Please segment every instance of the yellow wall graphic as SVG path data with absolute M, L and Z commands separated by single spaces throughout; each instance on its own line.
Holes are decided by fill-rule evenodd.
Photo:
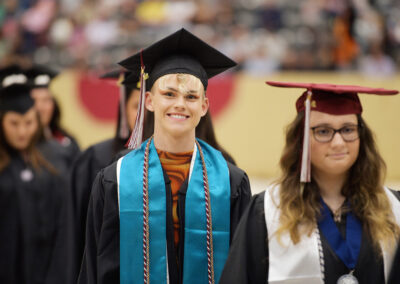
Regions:
M 381 87 L 400 90 L 400 79 L 398 75 L 390 78 L 375 80 L 353 73 L 298 72 L 294 73 L 282 73 L 265 77 L 251 77 L 244 74 L 235 74 L 235 85 L 233 97 L 229 103 L 214 120 L 215 128 L 219 142 L 230 152 L 240 166 L 251 176 L 274 178 L 279 175 L 279 160 L 283 146 L 284 138 L 284 129 L 295 117 L 295 102 L 302 93 L 301 89 L 274 88 L 266 85 L 265 80 L 324 83 L 358 85 L 373 87 Z M 363 117 L 375 133 L 377 142 L 381 153 L 387 164 L 388 172 L 387 176 L 388 180 L 400 181 L 400 95 L 394 96 L 388 96 L 360 95 L 364 111 Z M 115 129 L 115 122 L 101 123 L 95 119 L 81 106 L 77 97 L 76 82 L 79 74 L 69 71 L 59 76 L 51 87 L 62 107 L 63 125 L 78 139 L 83 149 L 91 144 L 113 136 Z

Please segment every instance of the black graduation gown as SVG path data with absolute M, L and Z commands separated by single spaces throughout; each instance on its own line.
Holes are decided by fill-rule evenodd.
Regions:
M 238 283 L 242 284 L 263 284 L 267 283 L 268 273 L 268 254 L 269 256 L 267 236 L 268 236 L 264 212 L 264 191 L 252 197 L 249 207 L 246 210 L 239 224 L 233 239 L 228 259 L 226 263 L 219 284 L 226 284 Z M 385 283 L 384 279 L 383 262 L 382 257 L 375 253 L 367 234 L 363 231 L 360 252 L 354 273 L 360 283 L 377 284 Z M 325 263 L 325 284 L 336 284 L 338 278 L 349 271 L 342 261 L 337 257 L 322 234 L 320 233 Z M 345 236 L 346 226 L 346 214 L 342 214 L 342 222 L 337 223 L 340 232 Z M 400 200 L 400 192 L 395 192 L 396 197 Z
M 78 283 L 96 283 L 100 284 L 111 283 L 119 283 L 120 276 L 119 267 L 119 215 L 117 195 L 116 168 L 116 163 L 113 163 L 98 174 L 93 185 L 91 198 L 88 210 L 88 215 L 86 231 L 86 244 L 85 251 Z M 246 174 L 238 168 L 228 163 L 230 173 L 231 195 L 231 213 L 230 220 L 232 236 L 242 214 L 250 199 L 251 195 L 249 181 Z M 181 283 L 182 273 L 177 267 L 176 260 L 180 263 L 179 267 L 182 267 L 182 263 L 183 248 L 171 249 L 174 245 L 173 240 L 172 212 L 171 208 L 172 204 L 170 182 L 165 172 L 164 177 L 166 184 L 167 210 L 167 239 L 169 274 L 171 284 Z M 184 228 L 184 213 L 187 182 L 185 182 L 179 191 L 178 210 L 180 217 L 180 228 Z M 180 239 L 180 244 L 183 244 L 184 236 L 181 232 Z
M 396 284 L 400 283 L 400 240 L 398 246 L 397 251 L 395 257 L 393 261 L 393 264 L 391 272 L 389 279 L 388 284 Z
M 69 173 L 69 170 L 71 166 L 71 160 L 70 162 L 71 157 L 68 157 L 67 153 L 64 148 L 64 147 L 60 145 L 57 141 L 53 139 L 47 140 L 42 140 L 37 144 L 37 148 L 47 161 L 51 163 L 57 170 L 61 175 L 67 177 Z
M 78 156 L 75 161 L 71 171 L 70 188 L 68 199 L 68 259 L 68 283 L 76 283 L 80 268 L 85 244 L 85 235 L 86 219 L 92 185 L 97 173 L 111 163 L 114 153 L 114 139 L 109 139 L 91 146 Z
M 65 275 L 65 267 L 62 235 L 64 215 L 64 196 L 66 189 L 65 181 L 61 176 L 53 174 L 43 168 L 39 171 L 35 171 L 24 162 L 17 153 L 12 153 L 10 163 L 0 174 L 0 268 L 0 283 L 48 284 L 53 283 L 64 283 Z M 31 180 L 21 178 L 21 172 L 28 168 L 34 173 Z
M 61 141 L 54 139 L 62 148 L 63 154 L 64 156 L 69 169 L 73 166 L 74 161 L 78 156 L 81 152 L 78 144 L 75 138 L 69 135 L 65 135 Z

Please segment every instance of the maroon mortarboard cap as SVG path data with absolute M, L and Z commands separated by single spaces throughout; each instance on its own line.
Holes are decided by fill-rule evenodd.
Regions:
M 298 99 L 296 102 L 296 106 L 297 112 L 305 111 L 303 145 L 301 171 L 300 178 L 300 182 L 309 182 L 311 179 L 311 171 L 310 160 L 311 162 L 310 150 L 309 123 L 310 111 L 313 110 L 334 115 L 357 114 L 362 114 L 362 107 L 358 95 L 359 93 L 381 95 L 394 95 L 398 94 L 398 90 L 390 90 L 382 88 L 372 88 L 359 86 L 349 85 L 317 84 L 313 83 L 302 83 L 282 82 L 266 81 L 267 84 L 275 87 L 294 88 L 301 88 L 306 90 Z
M 362 93 L 366 94 L 387 95 L 394 95 L 399 92 L 396 90 L 390 90 L 382 88 L 372 88 L 360 86 L 348 85 L 319 84 L 311 83 L 301 83 L 281 82 L 267 81 L 266 84 L 277 87 L 294 88 L 302 88 L 307 90 L 296 100 L 296 106 L 297 112 L 305 111 L 305 104 L 308 94 L 312 93 L 311 102 L 311 110 L 314 110 L 334 115 L 353 114 L 362 114 L 362 106 L 357 94 Z

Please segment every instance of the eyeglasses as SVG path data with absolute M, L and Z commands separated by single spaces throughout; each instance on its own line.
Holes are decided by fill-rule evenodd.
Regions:
M 312 127 L 311 129 L 313 132 L 314 138 L 319 142 L 326 143 L 332 141 L 333 138 L 337 132 L 340 133 L 341 136 L 345 142 L 351 142 L 357 140 L 359 137 L 359 132 L 360 126 L 358 125 L 346 125 L 339 129 L 335 129 L 331 127 L 325 126 L 320 126 Z

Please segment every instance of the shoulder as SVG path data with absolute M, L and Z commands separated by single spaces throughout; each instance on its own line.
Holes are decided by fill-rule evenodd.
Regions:
M 262 192 L 256 194 L 252 196 L 252 202 L 254 202 L 256 204 L 264 204 L 264 200 L 265 194 L 266 191 L 262 191 Z
M 110 199 L 112 200 L 117 199 L 117 192 L 118 186 L 116 170 L 117 166 L 117 163 L 114 163 L 100 170 L 97 174 L 94 180 L 91 192 L 92 198 L 95 203 L 102 202 L 102 203 Z
M 117 183 L 117 171 L 118 161 L 117 161 L 115 162 L 114 162 L 108 166 L 107 166 L 100 171 L 102 178 L 103 181 L 107 183 Z
M 97 174 L 94 182 L 93 189 L 94 190 L 96 186 L 99 187 L 104 188 L 108 188 L 113 185 L 117 186 L 117 162 L 116 162 L 100 170 Z
M 84 162 L 88 162 L 98 164 L 97 168 L 101 168 L 105 167 L 111 162 L 112 150 L 112 139 L 110 139 L 95 144 L 88 147 L 85 151 L 81 152 L 75 161 L 75 164 L 79 165 L 80 164 Z
M 251 196 L 250 188 L 250 184 L 249 179 L 247 175 L 243 170 L 232 164 L 228 162 L 227 162 L 229 173 L 232 192 L 233 195 L 239 194 L 244 191 L 246 194 L 250 194 Z
M 112 137 L 111 139 L 108 139 L 95 144 L 89 147 L 88 149 L 92 149 L 95 152 L 99 152 L 108 151 L 112 149 L 113 141 Z
M 250 207 L 253 212 L 257 215 L 264 215 L 264 203 L 265 191 L 261 192 L 252 196 L 249 207 Z
M 389 189 L 398 200 L 400 201 L 400 191 L 391 189 Z
M 117 153 L 113 159 L 115 161 L 128 154 L 134 150 L 131 149 L 125 149 Z
M 244 211 L 240 221 L 241 225 L 238 226 L 243 228 L 243 224 L 244 226 L 245 230 L 249 230 L 253 231 L 257 230 L 261 234 L 266 235 L 266 224 L 265 220 L 264 201 L 264 196 L 265 192 L 261 192 L 252 196 L 249 202 Z M 253 230 L 249 228 L 256 228 Z
M 245 171 L 236 166 L 229 162 L 227 162 L 228 168 L 230 174 L 231 180 L 241 182 L 244 180 L 247 180 L 248 182 L 248 177 Z

